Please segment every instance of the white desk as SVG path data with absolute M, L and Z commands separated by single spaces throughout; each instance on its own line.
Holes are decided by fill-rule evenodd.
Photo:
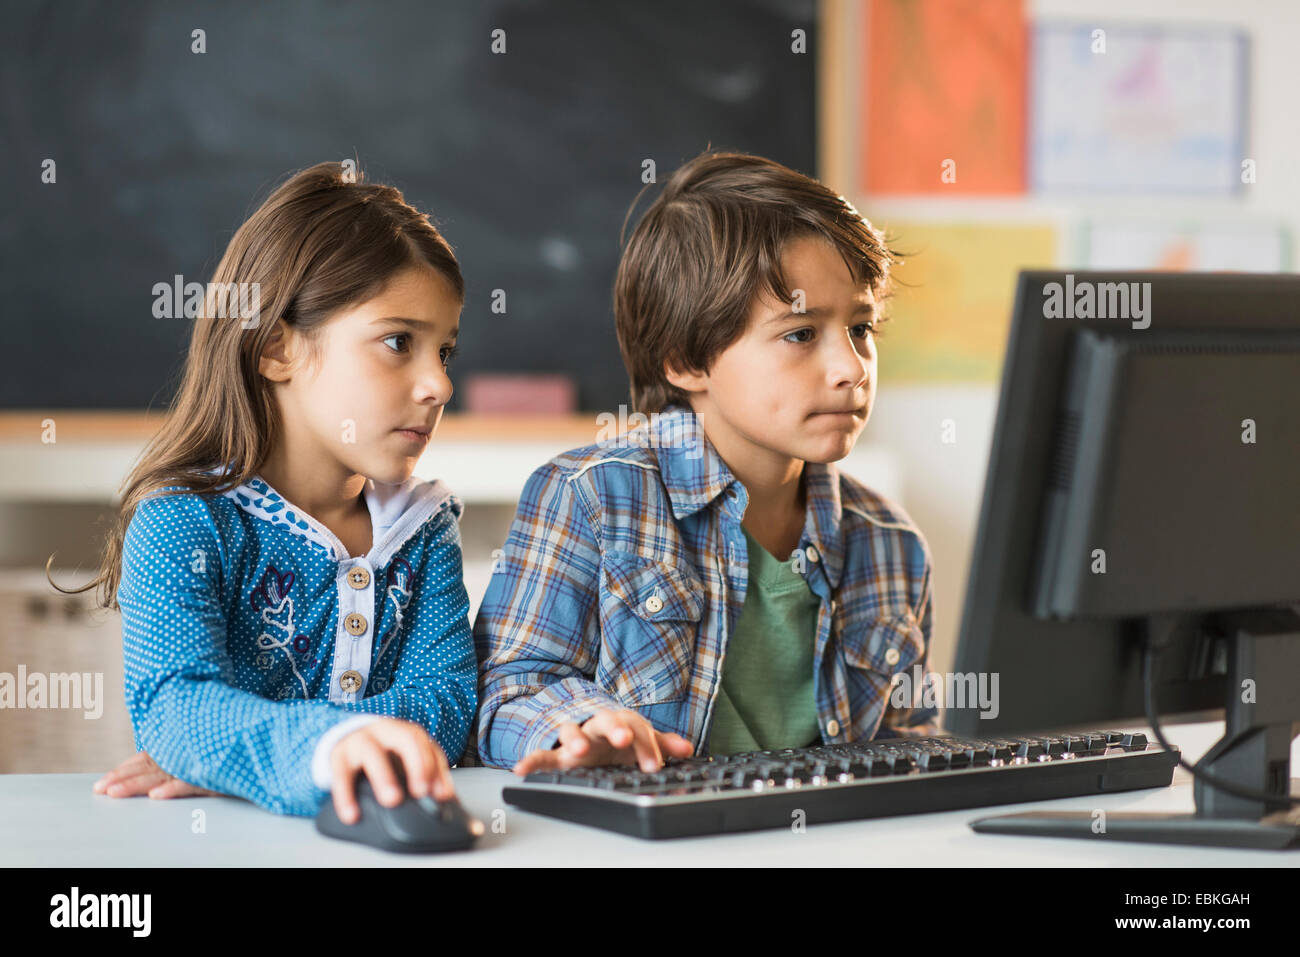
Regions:
M 153 801 L 146 798 L 116 799 L 92 793 L 93 774 L 0 775 L 0 866 L 477 866 L 542 864 L 666 866 L 696 865 L 915 866 L 1083 866 L 1106 867 L 1199 866 L 1300 867 L 1300 853 L 1236 850 L 975 834 L 966 823 L 973 818 L 1006 810 L 1058 808 L 1192 812 L 1191 776 L 1178 768 L 1172 787 L 1099 796 L 810 826 L 803 834 L 785 829 L 653 843 L 520 811 L 501 802 L 501 787 L 515 778 L 508 771 L 470 767 L 453 772 L 464 807 L 490 827 L 473 852 L 416 856 L 385 853 L 318 835 L 311 819 L 275 816 L 237 799 L 212 798 Z M 1167 735 L 1191 762 L 1223 734 L 1221 722 L 1169 727 Z M 507 834 L 490 832 L 493 810 L 504 809 Z M 194 811 L 204 811 L 206 833 L 192 833 Z M 1293 765 L 1300 756 L 1300 744 L 1293 748 Z

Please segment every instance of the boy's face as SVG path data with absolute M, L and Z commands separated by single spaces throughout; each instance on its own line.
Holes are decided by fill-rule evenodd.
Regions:
M 869 416 L 876 385 L 875 302 L 871 289 L 856 284 L 845 262 L 831 244 L 817 236 L 791 239 L 782 252 L 782 272 L 794 296 L 804 291 L 803 313 L 792 312 L 794 304 L 779 302 L 766 293 L 751 308 L 745 333 L 718 356 L 708 374 L 672 375 L 669 380 L 690 392 L 695 410 L 702 415 L 711 440 L 721 453 L 782 457 L 822 463 L 840 460 L 851 451 Z
M 332 458 L 345 469 L 384 483 L 399 483 L 409 478 L 454 390 L 445 365 L 456 342 L 461 305 L 448 282 L 431 267 L 417 266 L 398 272 L 377 296 L 330 317 L 320 329 L 319 358 L 314 366 L 307 362 L 305 349 L 295 349 L 300 359 L 288 380 L 279 382 L 288 448 L 306 456 Z M 427 434 L 416 438 L 399 430 L 411 427 L 427 430 Z

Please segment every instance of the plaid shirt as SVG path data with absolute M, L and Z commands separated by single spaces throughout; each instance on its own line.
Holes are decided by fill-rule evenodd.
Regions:
M 728 645 L 744 603 L 748 574 L 747 551 L 741 526 L 748 493 L 714 450 L 691 411 L 674 405 L 624 436 L 559 455 L 531 474 L 475 622 L 481 708 L 464 762 L 508 767 L 532 750 L 553 747 L 563 722 L 582 722 L 603 708 L 633 708 L 659 730 L 680 733 L 704 755 Z M 919 707 L 920 681 L 909 707 L 896 708 L 890 700 L 891 676 L 927 665 L 931 630 L 931 556 L 923 536 L 901 508 L 826 464 L 804 465 L 807 514 L 799 548 L 790 558 L 821 601 L 814 651 L 816 703 L 823 743 L 939 733 L 937 709 Z

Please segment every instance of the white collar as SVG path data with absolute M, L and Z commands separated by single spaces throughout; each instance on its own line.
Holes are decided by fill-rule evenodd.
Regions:
M 373 546 L 365 556 L 371 567 L 383 567 L 404 543 L 431 517 L 444 506 L 451 507 L 458 518 L 464 507 L 442 480 L 427 481 L 413 477 L 399 484 L 378 483 L 368 478 L 362 493 L 371 518 Z M 280 495 L 259 475 L 222 493 L 245 511 L 305 538 L 325 551 L 332 560 L 339 561 L 363 556 L 352 556 L 334 533 L 309 514 Z

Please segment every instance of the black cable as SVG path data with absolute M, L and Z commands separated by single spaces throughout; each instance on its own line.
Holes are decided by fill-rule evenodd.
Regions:
M 1300 804 L 1300 798 L 1289 795 L 1290 783 L 1288 778 L 1287 785 L 1288 793 L 1284 795 L 1255 790 L 1236 783 L 1226 781 L 1210 773 L 1205 769 L 1187 763 L 1179 751 L 1177 761 L 1178 765 L 1212 786 L 1234 796 L 1267 802 L 1271 804 L 1284 804 L 1290 807 Z M 1159 744 L 1167 751 L 1173 753 L 1173 748 L 1162 733 L 1154 704 L 1154 680 L 1155 662 L 1160 652 L 1152 635 L 1146 634 L 1143 668 L 1144 703 L 1147 720 Z

